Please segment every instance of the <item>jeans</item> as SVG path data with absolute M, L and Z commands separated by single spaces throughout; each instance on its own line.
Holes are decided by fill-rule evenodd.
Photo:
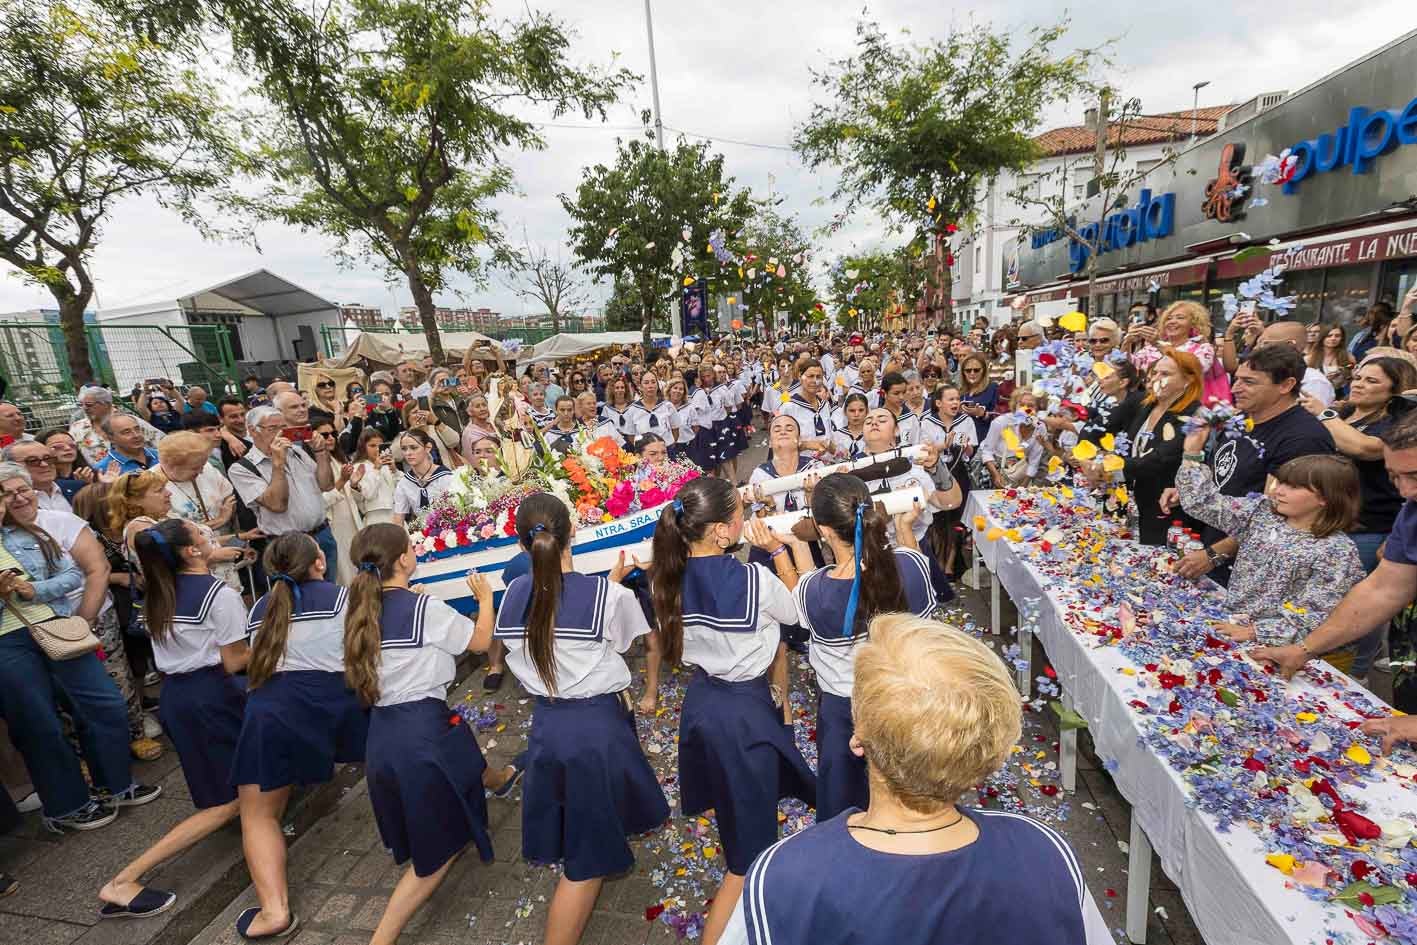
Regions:
M 1388 636 L 1389 625 L 1385 623 L 1358 640 L 1356 646 L 1356 656 L 1349 675 L 1360 679 L 1367 676 L 1374 662 L 1380 654 Z M 1367 573 L 1371 574 L 1377 567 L 1377 549 L 1387 537 L 1387 533 L 1350 533 L 1349 537 L 1357 547 L 1362 565 Z
M 316 542 L 325 556 L 328 574 L 333 575 L 337 573 L 337 566 L 339 551 L 337 543 L 334 537 L 330 526 L 327 524 L 311 536 Z
M 21 628 L 0 636 L 0 711 L 8 725 L 11 739 L 23 756 L 48 818 L 62 817 L 82 809 L 91 798 L 76 755 L 65 738 L 56 708 L 56 699 L 63 698 L 74 719 L 82 750 L 95 786 L 117 795 L 133 786 L 130 765 L 129 732 L 125 702 L 96 655 L 91 654 L 64 661 L 50 660 L 33 640 L 28 629 Z

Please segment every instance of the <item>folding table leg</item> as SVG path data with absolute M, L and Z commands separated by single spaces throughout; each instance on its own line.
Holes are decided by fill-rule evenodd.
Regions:
M 1059 764 L 1062 787 L 1065 792 L 1070 794 L 1075 793 L 1076 785 L 1078 750 L 1078 729 L 1069 728 L 1060 732 L 1059 747 Z M 1073 698 L 1064 691 L 1061 697 L 1062 704 L 1069 709 L 1074 709 Z
M 1149 840 L 1141 828 L 1137 817 L 1133 811 L 1130 826 L 1129 853 L 1129 868 L 1126 913 L 1126 934 L 1132 945 L 1145 945 L 1149 910 L 1149 897 L 1152 848 Z
M 1001 634 L 1001 614 L 1000 583 L 997 574 L 991 574 L 990 589 L 991 624 L 991 633 L 996 636 Z

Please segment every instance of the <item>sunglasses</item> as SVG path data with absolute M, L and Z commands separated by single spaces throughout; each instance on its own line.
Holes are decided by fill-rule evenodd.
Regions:
M 316 388 L 333 388 L 337 385 L 332 381 L 321 381 L 316 383 Z

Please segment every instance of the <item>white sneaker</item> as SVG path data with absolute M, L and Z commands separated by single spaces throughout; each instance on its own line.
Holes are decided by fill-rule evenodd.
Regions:
M 165 733 L 159 721 L 153 715 L 144 715 L 142 726 L 144 735 L 148 738 L 155 739 L 160 737 Z
M 42 802 L 36 792 L 32 792 L 16 804 L 18 810 L 22 813 L 27 813 L 37 811 L 42 808 Z

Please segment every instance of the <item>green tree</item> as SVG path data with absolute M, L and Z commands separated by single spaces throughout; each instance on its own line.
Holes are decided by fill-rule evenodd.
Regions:
M 1005 170 L 1021 170 L 1038 156 L 1030 136 L 1048 106 L 1086 90 L 1095 52 L 1084 49 L 1062 56 L 1053 51 L 1066 31 L 1067 23 L 1028 32 L 1026 42 L 1016 44 L 1008 33 L 981 26 L 952 29 L 944 39 L 925 45 L 891 41 L 874 22 L 858 23 L 856 53 L 814 72 L 814 81 L 831 99 L 814 105 L 809 119 L 797 130 L 794 146 L 811 168 L 840 167 L 841 175 L 833 197 L 846 203 L 840 219 L 867 205 L 911 239 L 914 252 L 930 261 L 927 309 L 932 321 L 952 321 L 948 238 L 960 225 L 971 223 L 986 186 Z
M 543 247 L 533 245 L 526 239 L 522 255 L 521 280 L 510 284 L 513 292 L 524 301 L 543 306 L 551 320 L 553 333 L 562 331 L 562 320 L 569 315 L 581 314 L 590 297 L 577 267 L 566 262 L 559 254 L 553 255 Z
M 559 21 L 533 11 L 517 22 L 494 19 L 485 0 L 331 0 L 311 10 L 287 0 L 212 0 L 216 16 L 231 32 L 238 59 L 252 70 L 272 107 L 260 159 L 275 182 L 255 203 L 268 216 L 333 235 L 345 257 L 364 256 L 382 260 L 390 277 L 406 280 L 435 361 L 445 360 L 435 317 L 434 294 L 446 288 L 451 273 L 485 285 L 488 266 L 513 267 L 518 255 L 504 235 L 491 201 L 513 189 L 512 173 L 502 159 L 509 148 L 542 149 L 545 145 L 527 106 L 543 108 L 556 117 L 572 111 L 604 119 L 606 107 L 635 79 L 628 71 L 576 66 L 568 60 L 569 32 Z
M 124 199 L 148 194 L 209 233 L 198 205 L 204 195 L 222 202 L 234 159 L 228 119 L 216 91 L 154 41 L 131 33 L 98 7 L 40 0 L 0 0 L 0 259 L 16 268 L 27 282 L 46 288 L 58 305 L 71 376 L 79 384 L 93 380 L 83 316 L 95 293 L 91 261 L 113 207 Z
M 584 170 L 574 198 L 563 194 L 560 199 L 573 222 L 570 231 L 573 250 L 587 269 L 598 277 L 629 282 L 638 300 L 644 341 L 649 344 L 652 323 L 672 304 L 677 304 L 682 288 L 718 274 L 718 262 L 708 245 L 711 234 L 736 232 L 753 212 L 748 192 L 733 189 L 734 179 L 724 174 L 724 157 L 709 154 L 706 143 L 692 144 L 679 139 L 672 150 L 661 152 L 647 137 L 618 141 L 614 165 L 598 164 Z
M 893 313 L 912 311 L 924 288 L 924 267 L 907 246 L 894 250 L 878 250 L 844 256 L 837 260 L 829 270 L 829 293 L 832 309 L 838 323 L 847 328 L 876 329 L 882 326 L 885 318 Z
M 719 273 L 712 283 L 718 292 L 728 294 L 735 316 L 751 327 L 760 318 L 769 334 L 782 322 L 803 322 L 817 301 L 811 278 L 811 242 L 794 217 L 782 215 L 771 204 L 759 204 L 748 221 L 729 243 L 735 259 L 720 262 Z

